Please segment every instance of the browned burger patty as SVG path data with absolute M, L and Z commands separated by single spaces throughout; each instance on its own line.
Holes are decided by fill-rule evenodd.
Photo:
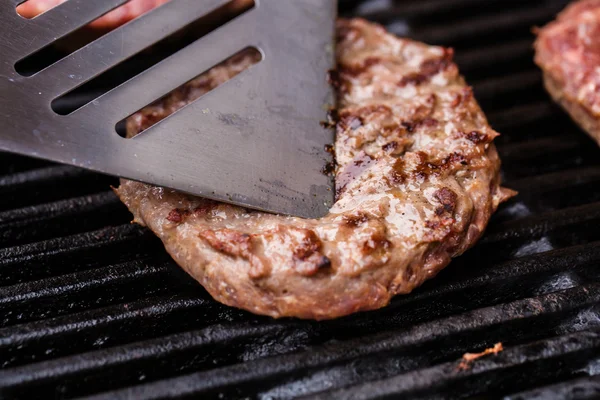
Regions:
M 553 98 L 570 114 L 572 118 L 600 144 L 600 0 L 582 0 L 569 5 L 564 11 L 560 13 L 557 19 L 538 31 L 538 37 L 535 43 L 535 60 L 544 72 L 545 86 Z
M 492 141 L 498 134 L 492 129 L 452 60 L 453 51 L 391 36 L 382 27 L 359 19 L 338 21 L 337 30 L 337 52 L 338 70 L 330 76 L 338 94 L 337 140 L 335 144 L 337 201 L 326 218 L 311 220 L 267 214 L 186 195 L 162 188 L 124 180 L 116 192 L 134 215 L 137 223 L 147 226 L 159 236 L 176 262 L 203 285 L 215 299 L 226 304 L 273 317 L 293 316 L 302 318 L 327 319 L 385 306 L 394 295 L 409 292 L 431 277 L 476 242 L 499 203 L 511 196 L 512 192 L 499 187 L 500 162 Z M 155 104 L 129 119 L 129 134 L 133 135 L 219 84 L 257 60 L 248 52 L 208 72 L 171 97 Z

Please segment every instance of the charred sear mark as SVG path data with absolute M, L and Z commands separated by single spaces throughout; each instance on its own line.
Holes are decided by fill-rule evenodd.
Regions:
M 454 108 L 458 107 L 459 105 L 468 103 L 472 99 L 473 95 L 472 88 L 470 87 L 466 87 L 462 89 L 460 93 L 456 93 L 450 105 Z
M 322 243 L 314 231 L 310 230 L 306 230 L 305 235 L 300 243 L 293 252 L 294 261 L 294 267 L 296 271 L 303 275 L 309 276 L 313 275 L 322 269 L 331 266 L 331 261 L 321 253 Z
M 339 120 L 339 115 L 337 109 L 331 108 L 330 108 L 327 113 L 327 117 L 326 121 L 321 121 L 321 126 L 328 129 L 334 128 Z
M 350 121 L 354 118 L 357 118 L 360 122 L 362 126 L 368 121 L 373 118 L 374 115 L 381 115 L 392 116 L 393 112 L 391 108 L 385 105 L 377 104 L 370 105 L 361 107 L 351 110 L 342 110 L 339 115 L 340 121 L 347 120 L 345 121 Z M 357 122 L 354 122 L 352 125 L 356 126 Z M 346 122 L 344 126 L 349 126 Z M 338 123 L 338 127 L 340 126 Z
M 359 63 L 352 65 L 345 65 L 340 68 L 340 73 L 347 76 L 352 77 L 356 77 L 361 74 L 368 71 L 371 66 L 378 64 L 382 61 L 379 57 L 368 57 Z
M 423 126 L 430 127 L 434 127 L 438 125 L 439 121 L 433 118 L 428 117 L 424 118 L 424 119 L 416 121 L 403 121 L 401 124 L 403 128 L 405 128 L 408 133 L 414 133 L 419 127 Z
M 398 158 L 393 165 L 390 177 L 393 183 L 399 184 L 404 183 L 410 178 L 416 178 L 425 179 L 431 176 L 438 176 L 445 172 L 452 170 L 459 165 L 465 166 L 468 165 L 467 158 L 462 154 L 455 152 L 438 161 L 427 161 L 427 154 L 423 152 L 416 152 L 415 154 L 419 157 L 420 161 L 411 171 L 407 171 L 405 159 L 401 158 Z
M 456 207 L 456 204 L 458 197 L 456 193 L 447 187 L 443 187 L 434 193 L 434 198 L 442 205 L 436 209 L 436 213 L 438 216 L 443 214 L 445 212 L 451 214 L 453 213 Z
M 366 213 L 359 212 L 353 215 L 346 215 L 343 217 L 343 221 L 347 226 L 352 227 L 356 227 L 361 225 L 369 221 L 369 217 Z
M 176 208 L 176 209 L 171 210 L 166 218 L 169 221 L 176 223 L 180 223 L 184 221 L 186 217 L 190 215 L 191 214 L 189 210 L 180 209 Z
M 347 81 L 338 70 L 333 69 L 328 71 L 327 78 L 327 82 L 339 93 L 348 93 L 350 85 Z
M 236 231 L 227 229 L 223 229 L 218 231 L 208 230 L 203 231 L 199 235 L 202 239 L 206 240 L 211 247 L 218 251 L 231 256 L 242 256 L 251 250 L 251 239 L 250 235 Z
M 485 143 L 487 143 L 491 141 L 488 135 L 478 131 L 472 131 L 465 134 L 465 137 L 472 142 L 476 144 Z
M 335 172 L 337 168 L 337 164 L 335 151 L 335 147 L 331 144 L 326 144 L 325 147 L 325 151 L 332 155 L 332 160 L 325 165 L 322 169 L 322 173 L 329 176 L 335 173 Z
M 400 87 L 404 87 L 411 84 L 414 85 L 420 85 L 426 82 L 436 74 L 445 70 L 452 64 L 453 53 L 453 49 L 444 49 L 444 53 L 441 57 L 434 59 L 426 60 L 421 63 L 419 72 L 412 73 L 405 76 L 396 84 Z
M 321 170 L 322 173 L 328 176 L 329 176 L 334 174 L 336 169 L 336 163 L 335 161 L 331 161 L 327 163 L 326 163 L 324 167 Z
M 450 226 L 454 223 L 454 219 L 450 217 L 446 218 L 442 218 L 433 220 L 429 220 L 425 222 L 426 229 L 427 228 L 436 231 Z
M 197 206 L 194 210 L 194 214 L 198 216 L 205 216 L 209 214 L 212 210 L 218 206 L 218 203 L 214 201 L 210 200 L 205 200 L 201 205 Z
M 261 260 L 253 254 L 253 248 L 252 237 L 248 234 L 234 230 L 225 228 L 218 230 L 205 230 L 200 232 L 198 236 L 211 246 L 215 250 L 231 257 L 239 257 L 250 262 L 250 268 L 248 273 L 251 278 L 255 279 L 263 277 L 267 274 L 267 270 Z
M 393 244 L 381 233 L 374 233 L 369 239 L 364 242 L 362 246 L 362 250 L 363 254 L 372 254 L 378 251 L 382 252 L 388 250 Z

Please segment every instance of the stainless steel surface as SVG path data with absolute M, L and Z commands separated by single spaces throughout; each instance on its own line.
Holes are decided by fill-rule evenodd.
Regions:
M 71 0 L 31 20 L 20 17 L 14 8 L 23 0 L 0 1 L 0 149 L 50 160 L 175 189 L 213 199 L 262 210 L 305 217 L 318 217 L 325 214 L 333 202 L 334 195 L 332 179 L 321 172 L 330 158 L 324 146 L 334 141 L 334 132 L 319 126 L 334 98 L 326 79 L 326 71 L 334 66 L 333 42 L 336 0 L 257 0 L 255 7 L 151 68 L 67 116 L 58 115 L 51 108 L 51 101 L 83 84 L 131 56 L 228 2 L 224 0 L 174 0 L 111 32 L 34 75 L 25 78 L 15 71 L 15 63 L 126 1 L 122 0 Z M 115 125 L 121 120 L 235 53 L 251 45 L 260 49 L 263 61 L 131 140 L 116 134 Z

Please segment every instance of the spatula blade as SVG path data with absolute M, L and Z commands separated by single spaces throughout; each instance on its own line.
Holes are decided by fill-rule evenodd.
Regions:
M 70 62 L 68 69 L 62 68 L 60 61 L 49 69 L 55 79 L 43 80 L 44 72 L 28 77 L 15 73 L 14 65 L 24 54 L 22 46 L 10 56 L 11 44 L 0 37 L 6 63 L 0 65 L 0 119 L 5 126 L 0 135 L 0 149 L 52 160 L 173 189 L 258 210 L 311 218 L 319 217 L 327 213 L 334 200 L 333 179 L 323 171 L 332 158 L 325 148 L 334 141 L 334 132 L 322 126 L 328 108 L 335 104 L 332 89 L 326 81 L 326 72 L 334 66 L 334 39 L 336 2 L 319 0 L 260 0 L 239 21 L 233 20 L 75 112 L 65 116 L 54 114 L 49 103 L 64 90 L 62 73 L 84 77 L 73 83 L 79 86 L 94 77 L 72 70 L 76 64 Z M 253 47 L 263 53 L 262 61 L 132 139 L 122 139 L 115 131 L 115 124 L 123 118 L 202 72 L 198 67 L 219 49 L 232 47 L 231 37 L 240 48 Z M 174 4 L 159 8 L 131 23 L 139 25 L 145 21 L 166 21 L 169 26 L 158 25 L 153 32 L 172 31 L 179 14 L 183 24 L 190 19 L 186 12 L 186 0 L 172 0 Z M 94 42 L 72 54 L 70 60 L 84 54 L 87 60 L 80 65 L 89 65 L 90 57 L 97 57 L 97 61 L 124 59 L 124 54 L 114 57 L 101 53 L 115 48 L 108 41 L 129 39 L 119 34 L 120 27 L 101 39 L 106 44 L 93 53 L 87 50 Z M 0 31 L 11 30 L 11 36 L 27 36 L 35 21 L 9 16 L 6 6 L 0 8 L 3 24 Z M 163 20 L 150 13 L 170 13 Z M 174 14 L 178 2 L 182 9 Z

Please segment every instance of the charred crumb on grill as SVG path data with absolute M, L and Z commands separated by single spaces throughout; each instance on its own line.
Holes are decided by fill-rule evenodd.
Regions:
M 436 209 L 436 214 L 441 215 L 445 212 L 451 214 L 455 211 L 456 204 L 458 197 L 456 193 L 452 190 L 446 187 L 444 187 L 434 192 L 434 198 L 440 202 L 441 207 Z

